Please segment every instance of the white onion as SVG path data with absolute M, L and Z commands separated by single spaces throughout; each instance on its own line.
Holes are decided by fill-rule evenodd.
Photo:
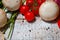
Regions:
M 3 5 L 9 10 L 12 11 L 18 10 L 20 6 L 20 1 L 22 0 L 2 0 Z
M 7 22 L 7 17 L 5 12 L 1 9 L 0 10 L 0 28 L 5 26 L 5 25 Z
M 56 19 L 59 13 L 59 8 L 57 4 L 55 2 L 51 1 L 47 1 L 43 3 L 39 9 L 39 13 L 42 19 L 46 21 L 51 21 Z

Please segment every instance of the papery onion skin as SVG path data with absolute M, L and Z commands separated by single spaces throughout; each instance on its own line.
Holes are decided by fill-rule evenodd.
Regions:
M 39 13 L 41 18 L 46 21 L 52 21 L 56 19 L 59 14 L 59 6 L 53 1 L 47 1 L 41 5 L 39 9 Z
M 4 40 L 4 35 L 0 30 L 0 40 Z
M 0 28 L 4 27 L 6 25 L 7 21 L 7 17 L 5 12 L 1 9 L 0 10 Z
M 10 11 L 15 11 L 19 9 L 21 2 L 21 0 L 2 0 L 2 2 L 4 6 L 5 7 Z

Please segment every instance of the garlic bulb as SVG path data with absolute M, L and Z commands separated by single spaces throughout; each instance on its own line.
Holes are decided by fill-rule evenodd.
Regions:
M 39 9 L 39 13 L 42 19 L 46 21 L 51 21 L 56 19 L 59 13 L 59 8 L 57 4 L 55 2 L 51 1 L 47 1 L 43 3 Z

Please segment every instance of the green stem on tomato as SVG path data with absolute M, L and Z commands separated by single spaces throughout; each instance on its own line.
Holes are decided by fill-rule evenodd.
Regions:
M 22 0 L 22 6 L 26 1 L 27 0 Z

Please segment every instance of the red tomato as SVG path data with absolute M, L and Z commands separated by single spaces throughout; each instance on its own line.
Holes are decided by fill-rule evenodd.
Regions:
M 34 15 L 38 16 L 39 14 L 39 6 L 33 6 L 32 9 L 32 13 L 33 11 Z
M 20 14 L 21 12 L 24 16 L 25 12 L 29 11 L 29 7 L 25 5 L 24 5 L 20 7 Z
M 34 14 L 32 14 L 34 13 L 29 11 L 25 13 L 25 19 L 30 22 L 34 20 L 35 18 Z
M 26 0 L 26 5 L 30 6 L 29 7 L 33 5 L 34 1 L 35 0 Z
M 59 19 L 57 23 L 59 28 L 60 28 L 60 21 Z
M 40 5 L 47 0 L 37 0 L 38 4 Z

